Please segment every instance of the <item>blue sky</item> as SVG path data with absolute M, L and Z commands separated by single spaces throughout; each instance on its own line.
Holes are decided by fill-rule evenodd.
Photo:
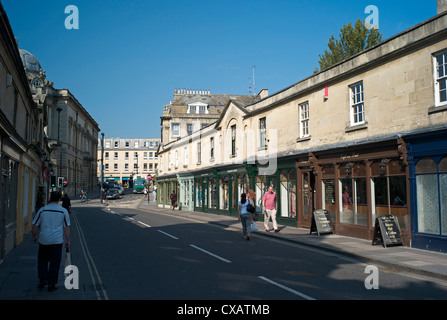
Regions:
M 98 123 L 106 137 L 137 138 L 159 137 L 162 109 L 173 97 L 175 88 L 211 90 L 215 94 L 248 94 L 252 67 L 256 64 L 255 73 L 256 91 L 265 88 L 272 94 L 311 75 L 318 62 L 318 55 L 325 51 L 330 34 L 338 35 L 343 24 L 366 18 L 365 7 L 374 4 L 379 10 L 379 28 L 386 39 L 436 15 L 436 0 L 370 0 L 366 1 L 328 0 L 223 0 L 219 1 L 203 0 L 186 1 L 118 0 L 1 0 L 20 46 L 34 54 L 46 71 L 47 79 L 54 82 L 55 88 L 68 88 Z M 69 30 L 64 27 L 67 5 L 76 5 L 79 10 L 79 30 Z

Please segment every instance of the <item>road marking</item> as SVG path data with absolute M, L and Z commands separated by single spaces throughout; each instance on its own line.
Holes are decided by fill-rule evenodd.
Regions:
M 276 286 L 290 292 L 303 298 L 307 300 L 317 300 L 305 294 L 290 288 L 280 284 L 267 278 L 263 276 L 259 276 L 259 278 Z
M 205 253 L 214 257 L 222 261 L 227 263 L 231 263 L 231 261 L 214 254 L 208 251 L 196 246 L 191 244 L 190 246 Z
M 151 228 L 151 226 L 147 224 L 140 221 L 137 221 L 138 223 L 149 228 Z
M 161 230 L 156 230 L 159 232 L 174 239 L 178 240 L 178 238 L 172 235 Z
M 98 300 L 102 300 L 101 296 L 101 292 L 104 300 L 109 300 L 106 290 L 104 288 L 103 283 L 100 276 L 92 257 L 89 251 L 84 235 L 83 231 L 77 218 L 76 214 L 72 214 L 73 220 L 79 235 L 81 246 L 82 251 L 88 267 L 95 291 Z M 96 272 L 96 277 L 98 281 L 95 280 L 92 269 Z

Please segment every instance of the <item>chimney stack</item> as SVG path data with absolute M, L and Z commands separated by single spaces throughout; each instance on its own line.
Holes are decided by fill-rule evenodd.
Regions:
M 437 14 L 440 14 L 446 11 L 447 11 L 447 0 L 437 0 Z

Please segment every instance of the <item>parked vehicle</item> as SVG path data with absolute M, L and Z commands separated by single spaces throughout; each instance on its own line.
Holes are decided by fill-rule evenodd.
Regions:
M 106 198 L 109 199 L 119 199 L 120 197 L 119 190 L 116 188 L 109 188 L 106 193 Z

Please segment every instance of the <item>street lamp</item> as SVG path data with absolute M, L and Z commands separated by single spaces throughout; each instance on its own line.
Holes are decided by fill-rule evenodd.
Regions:
M 55 110 L 58 112 L 58 130 L 57 143 L 59 146 L 60 138 L 60 113 L 62 110 L 63 109 L 59 107 Z
M 63 108 L 59 107 L 55 110 L 58 112 L 58 130 L 57 145 L 59 149 L 60 157 L 60 161 L 58 171 L 59 177 L 62 177 L 62 149 L 60 143 L 60 114 Z M 61 193 L 63 193 L 63 184 L 61 187 Z

